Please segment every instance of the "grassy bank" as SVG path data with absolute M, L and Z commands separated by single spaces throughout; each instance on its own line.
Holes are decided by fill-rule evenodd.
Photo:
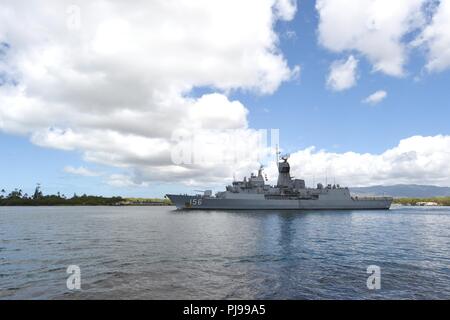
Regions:
M 407 205 L 417 205 L 422 202 L 423 203 L 432 202 L 437 204 L 441 206 L 450 206 L 450 197 L 434 197 L 430 198 L 400 198 L 394 199 L 394 203 L 398 204 Z
M 121 205 L 151 205 L 155 206 L 160 205 L 172 205 L 171 201 L 169 199 L 151 198 L 125 198 L 121 203 Z

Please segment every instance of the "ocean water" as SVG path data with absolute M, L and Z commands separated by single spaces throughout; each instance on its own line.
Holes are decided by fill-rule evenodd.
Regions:
M 0 207 L 0 299 L 450 299 L 450 208 L 396 207 L 388 211 L 259 212 L 177 211 L 170 207 Z M 81 290 L 69 290 L 65 284 L 69 275 L 65 272 L 70 264 L 80 267 Z M 371 265 L 379 266 L 381 289 L 369 290 L 366 283 L 369 276 L 366 269 Z

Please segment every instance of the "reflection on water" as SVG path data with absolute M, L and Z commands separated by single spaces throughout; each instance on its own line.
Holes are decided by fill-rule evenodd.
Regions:
M 0 213 L 0 298 L 85 299 L 98 298 L 127 299 L 178 299 L 182 298 L 203 299 L 311 299 L 450 298 L 450 210 L 446 208 L 429 208 L 397 207 L 389 211 L 323 211 L 319 212 L 297 211 L 238 211 L 232 212 L 210 211 L 175 211 L 170 207 L 68 207 L 8 208 L 2 207 Z M 81 267 L 81 291 L 71 292 L 66 287 L 66 267 L 73 264 Z M 381 266 L 382 290 L 372 291 L 366 288 L 367 267 L 373 264 Z

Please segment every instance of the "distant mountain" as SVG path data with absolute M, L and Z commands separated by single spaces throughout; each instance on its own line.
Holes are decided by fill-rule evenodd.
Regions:
M 450 196 L 450 187 L 443 187 L 427 185 L 414 185 L 398 184 L 400 185 L 384 186 L 380 185 L 376 186 L 364 187 L 358 187 L 350 188 L 351 193 L 357 195 L 365 196 L 372 195 L 386 195 L 394 197 L 413 197 L 422 198 L 431 197 Z

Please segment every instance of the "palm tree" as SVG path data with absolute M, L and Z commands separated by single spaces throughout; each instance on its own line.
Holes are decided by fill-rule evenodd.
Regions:
M 42 191 L 40 189 L 40 183 L 37 183 L 33 197 L 33 199 L 38 199 L 42 198 Z

